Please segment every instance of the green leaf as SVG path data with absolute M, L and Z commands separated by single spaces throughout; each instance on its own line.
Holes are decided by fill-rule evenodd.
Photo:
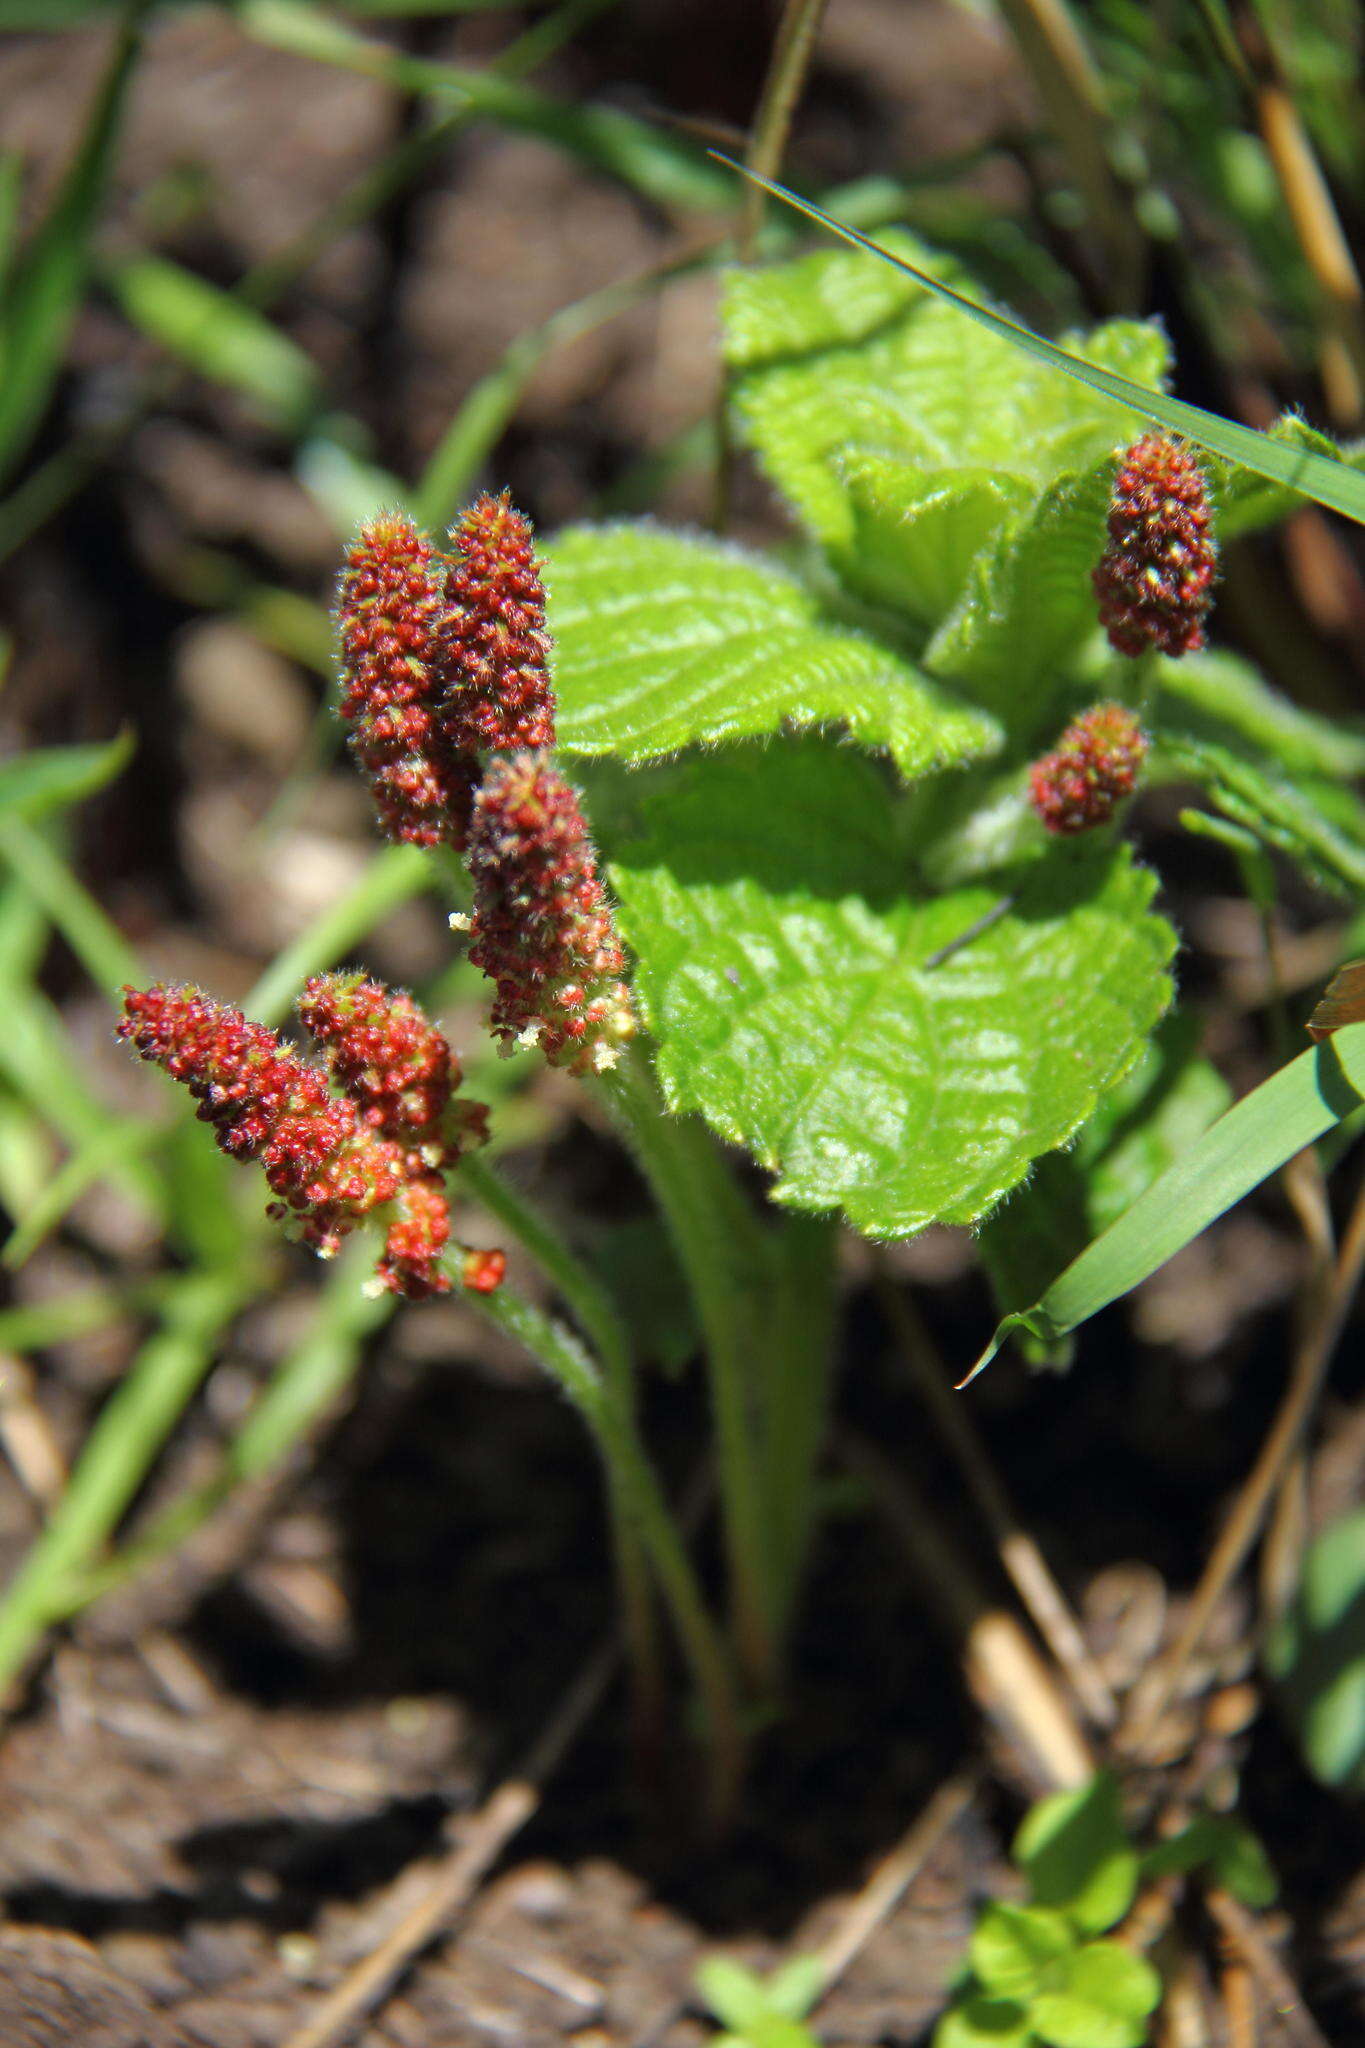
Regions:
M 972 1222 L 995 1204 L 1039 1154 L 1064 1143 L 1132 1063 L 1170 998 L 1171 929 L 1148 910 L 1154 884 L 1122 848 L 1077 844 L 1052 850 L 1018 878 L 1018 894 L 987 928 L 938 964 L 934 956 L 1000 907 L 1003 884 L 964 886 L 925 902 L 912 899 L 898 838 L 902 814 L 874 765 L 852 752 L 807 743 L 707 756 L 655 796 L 644 837 L 624 848 L 613 870 L 626 934 L 640 960 L 637 986 L 659 1046 L 659 1070 L 671 1108 L 696 1111 L 779 1175 L 775 1197 L 800 1209 L 842 1209 L 872 1235 L 907 1235 L 934 1221 Z
M 1016 2001 L 997 1999 L 975 1991 L 947 2012 L 937 2023 L 932 2039 L 932 2048 L 1030 2048 L 1035 2039 L 1030 2025 L 1028 2008 Z
M 1084 357 L 1060 348 L 1016 322 L 963 295 L 927 269 L 871 239 L 782 186 L 757 175 L 714 150 L 711 154 L 854 246 L 876 256 L 1025 355 L 1210 451 L 1359 522 L 1365 521 L 1365 475 L 1313 449 L 1297 447 L 1152 389 L 1096 359 L 1093 349 Z M 1122 422 L 1115 421 L 1114 432 L 1122 432 Z
M 1029 2017 L 1036 2035 L 1051 2048 L 1141 2048 L 1148 2036 L 1147 2019 L 1161 1999 L 1161 1979 L 1152 1964 L 1113 1941 L 1099 1941 L 1079 1950 L 1069 1963 L 1067 1989 L 1044 1992 L 1033 2001 Z
M 930 273 L 965 283 L 957 265 L 898 232 L 886 244 L 911 259 L 896 275 L 878 274 L 863 258 L 827 251 L 767 270 L 743 269 L 728 274 L 724 294 L 725 347 L 736 414 L 769 475 L 816 538 L 846 560 L 857 538 L 847 479 L 861 450 L 900 459 L 952 482 L 956 472 L 988 470 L 1033 496 L 1062 468 L 1087 469 L 1109 451 L 1127 423 L 1088 392 L 1069 390 L 993 334 L 971 331 L 917 281 Z M 1159 329 L 1117 321 L 1085 338 L 1083 345 L 1099 359 L 1145 382 L 1159 382 L 1168 365 L 1168 347 Z
M 858 595 L 900 611 L 919 627 L 928 629 L 948 614 L 962 594 L 972 563 L 1011 514 L 1022 510 L 1028 498 L 1027 487 L 995 471 L 963 469 L 947 472 L 873 449 L 853 448 L 837 462 L 847 499 L 849 541 L 829 547 L 831 561 L 844 584 Z
M 0 816 L 14 814 L 30 820 L 75 804 L 98 792 L 121 773 L 134 752 L 134 735 L 127 728 L 110 742 L 35 749 L 0 764 Z
M 1334 720 L 1308 712 L 1270 688 L 1246 661 L 1223 650 L 1206 650 L 1177 659 L 1157 658 L 1157 696 L 1148 721 L 1159 738 L 1166 731 L 1228 746 L 1241 745 L 1273 758 L 1284 771 L 1342 778 L 1365 772 L 1365 733 Z
M 1026 1998 L 1060 1960 L 1070 1957 L 1076 1946 L 1075 1935 L 1062 1915 L 1034 1907 L 1023 1907 L 1009 1902 L 995 1901 L 987 1904 L 979 1917 L 970 1946 L 971 1968 L 987 1992 L 995 1998 Z
M 1027 519 L 977 559 L 962 598 L 925 650 L 924 661 L 933 673 L 954 681 L 1024 734 L 1033 732 L 1055 697 L 1057 680 L 1095 626 L 1095 599 L 1090 574 L 1101 552 L 1113 464 L 1107 459 L 1082 473 L 1064 472 L 1045 488 Z
M 1070 1150 L 1040 1159 L 1032 1176 L 982 1227 L 977 1244 L 1003 1312 L 1021 1308 L 1036 1295 L 1041 1281 L 1059 1274 L 1093 1237 L 1113 1223 L 1229 1107 L 1230 1091 L 1220 1075 L 1196 1050 L 1201 1027 L 1191 1012 L 1169 1014 L 1135 1067 L 1107 1095 Z
M 129 0 L 108 68 L 91 109 L 75 154 L 46 218 L 18 262 L 0 308 L 0 474 L 18 462 L 40 420 L 59 368 L 88 274 L 91 233 L 110 177 L 127 88 L 141 47 L 140 26 L 148 0 Z
M 1136 1890 L 1139 1858 L 1129 1843 L 1123 1824 L 1116 1780 L 1105 1771 L 1079 1790 L 1057 1794 L 1036 1804 L 1020 1826 L 1012 1850 L 1013 1859 L 1026 1874 L 1035 1903 L 1061 1910 L 1085 1933 L 1098 1933 L 1116 1924 L 1128 1910 Z
M 728 2036 L 739 2048 L 818 2048 L 813 2036 L 799 2021 L 804 2004 L 796 2012 L 788 2009 L 792 1988 L 788 1987 L 786 2003 L 775 1995 L 776 1982 L 767 1985 L 751 1971 L 729 1958 L 719 1956 L 706 1959 L 697 1969 L 695 1982 L 710 2008 L 730 2032 Z M 809 1982 L 809 1965 L 814 1965 L 816 1978 L 805 2003 L 809 2004 L 820 1988 L 821 1974 L 818 1958 L 796 1958 L 805 1967 L 802 1984 Z M 783 1975 L 791 1976 L 791 1965 Z
M 1280 1701 L 1311 1771 L 1323 1784 L 1365 1790 L 1365 1509 L 1357 1509 L 1329 1525 L 1308 1548 L 1296 1597 L 1266 1646 L 1266 1664 L 1277 1684 Z M 1365 1035 L 1365 1025 L 1351 1028 Z
M 1141 1859 L 1144 1881 L 1170 1874 L 1185 1874 L 1208 1865 L 1220 1884 L 1241 1902 L 1254 1909 L 1263 1909 L 1273 1902 L 1278 1892 L 1277 1880 L 1263 1845 L 1251 1829 L 1233 1816 L 1200 1811 L 1175 1835 L 1161 1842 Z
M 865 746 L 887 748 L 907 778 L 987 752 L 999 741 L 999 727 L 873 638 L 825 623 L 807 587 L 766 561 L 724 543 L 638 524 L 572 528 L 548 546 L 549 622 L 556 641 L 560 745 L 571 754 L 613 754 L 637 764 L 687 746 L 827 723 L 843 724 Z
M 1283 1068 L 1217 1120 L 1197 1146 L 1177 1160 L 1118 1221 L 1087 1247 L 1031 1307 L 1003 1320 L 971 1376 L 988 1364 L 1011 1329 L 1022 1326 L 1050 1344 L 1132 1289 L 1260 1182 L 1358 1107 L 1365 1094 L 1365 1024 L 1348 1025 Z
M 1254 834 L 1258 840 L 1291 858 L 1324 889 L 1358 895 L 1365 887 L 1365 808 L 1352 792 L 1307 778 L 1293 781 L 1270 761 L 1253 759 L 1225 745 L 1171 730 L 1169 726 L 1159 735 L 1162 765 L 1199 782 L 1219 811 Z
M 198 374 L 244 395 L 265 419 L 287 431 L 298 432 L 318 408 L 322 396 L 319 375 L 310 358 L 264 316 L 239 298 L 164 257 L 144 253 L 109 267 L 108 285 L 131 323 Z
M 826 1967 L 818 1955 L 806 1954 L 793 1957 L 773 1971 L 766 1984 L 766 1995 L 770 2007 L 794 2019 L 802 2019 L 820 1997 L 826 1981 Z

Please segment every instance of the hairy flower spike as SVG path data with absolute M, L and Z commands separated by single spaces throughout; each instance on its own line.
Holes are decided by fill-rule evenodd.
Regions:
M 1144 436 L 1124 454 L 1114 482 L 1107 521 L 1108 543 L 1093 576 L 1101 621 L 1115 650 L 1133 658 L 1153 648 L 1173 658 L 1204 645 L 1203 623 L 1211 605 L 1217 562 L 1205 476 L 1187 446 L 1155 431 Z
M 464 752 L 548 747 L 554 743 L 554 700 L 548 667 L 550 641 L 545 629 L 545 595 L 540 564 L 533 553 L 531 525 L 504 494 L 484 494 L 462 515 L 450 536 L 458 557 L 448 568 L 444 588 L 446 614 L 442 630 L 441 659 L 446 690 L 441 711 L 451 743 Z
M 332 1078 L 353 1101 L 370 1127 L 419 1155 L 428 1167 L 447 1166 L 488 1138 L 485 1105 L 453 1100 L 462 1078 L 460 1064 L 447 1042 L 412 997 L 360 974 L 317 975 L 308 982 L 297 1006 L 301 1022 L 323 1049 Z
M 463 849 L 478 772 L 467 746 L 449 732 L 441 712 L 440 637 L 445 614 L 443 562 L 405 514 L 386 511 L 365 526 L 348 554 L 338 596 L 337 615 L 342 671 L 341 717 L 351 725 L 350 745 L 373 790 L 382 829 L 391 840 L 429 846 L 445 842 Z
M 629 992 L 619 978 L 625 964 L 576 793 L 545 754 L 522 752 L 492 763 L 476 801 L 468 856 L 476 890 L 469 958 L 497 983 L 491 1026 L 504 1045 L 538 1042 L 550 1063 L 580 1074 L 609 1067 L 635 1028 Z
M 444 1185 L 431 1163 L 396 1137 L 381 1135 L 367 1115 L 370 1104 L 331 1094 L 324 1070 L 286 1050 L 275 1033 L 190 986 L 157 984 L 144 991 L 125 988 L 125 1014 L 117 1031 L 141 1056 L 185 1083 L 200 1105 L 199 1116 L 215 1126 L 220 1147 L 231 1156 L 260 1162 L 275 1198 L 268 1213 L 291 1222 L 297 1235 L 324 1257 L 333 1256 L 345 1236 L 375 1211 L 387 1230 L 374 1287 L 415 1298 L 449 1291 L 451 1282 L 439 1262 L 452 1236 Z
M 1066 835 L 1083 832 L 1108 821 L 1121 799 L 1132 793 L 1149 744 L 1134 714 L 1116 703 L 1104 703 L 1090 709 L 1064 731 L 1056 751 L 1039 759 L 1030 770 L 1030 797 L 1034 809 L 1049 832 Z

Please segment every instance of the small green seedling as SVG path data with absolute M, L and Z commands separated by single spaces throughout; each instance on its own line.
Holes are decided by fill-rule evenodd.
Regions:
M 798 1956 L 780 1967 L 766 1981 L 730 1958 L 718 1956 L 706 1960 L 696 1971 L 696 1984 L 705 2002 L 726 2031 L 714 2040 L 713 2048 L 818 2048 L 816 2038 L 802 2022 L 823 1989 L 823 1968 L 818 1956 Z

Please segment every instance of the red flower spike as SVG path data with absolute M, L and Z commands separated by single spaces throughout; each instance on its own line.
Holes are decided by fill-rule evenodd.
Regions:
M 1133 713 L 1116 703 L 1105 703 L 1088 710 L 1063 733 L 1057 750 L 1035 762 L 1030 771 L 1030 798 L 1034 809 L 1050 833 L 1065 835 L 1077 834 L 1109 821 L 1119 802 L 1133 791 L 1149 744 Z
M 323 1049 L 333 1081 L 345 1091 L 370 1127 L 419 1155 L 428 1168 L 446 1167 L 487 1139 L 487 1111 L 483 1104 L 452 1101 L 463 1074 L 449 1045 L 411 996 L 354 973 L 319 975 L 310 980 L 296 1006 L 300 1020 Z
M 1108 543 L 1093 576 L 1100 619 L 1115 650 L 1133 658 L 1153 648 L 1173 658 L 1204 645 L 1203 623 L 1211 606 L 1217 562 L 1206 479 L 1190 449 L 1160 433 L 1148 433 L 1126 451 L 1115 476 L 1107 522 Z
M 388 1230 L 374 1285 L 415 1298 L 450 1291 L 450 1279 L 438 1263 L 451 1234 L 444 1184 L 417 1150 L 376 1130 L 365 1105 L 331 1094 L 324 1071 L 286 1050 L 274 1033 L 192 987 L 156 985 L 144 991 L 125 988 L 125 1015 L 117 1031 L 143 1057 L 187 1085 L 226 1154 L 261 1163 L 274 1197 L 268 1211 L 323 1256 L 333 1256 L 345 1236 L 375 1211 Z
M 443 562 L 406 515 L 387 511 L 363 527 L 348 556 L 339 591 L 337 614 L 342 674 L 341 715 L 352 727 L 349 743 L 371 784 L 382 829 L 391 840 L 429 846 L 445 842 L 462 849 L 479 772 L 467 749 L 450 736 L 440 715 L 439 644 L 444 613 Z
M 635 1028 L 629 993 L 619 978 L 625 963 L 576 793 L 545 754 L 521 752 L 493 763 L 479 792 L 470 833 L 469 861 L 476 891 L 469 956 L 498 986 L 490 1026 L 509 1051 L 513 1043 L 539 1043 L 549 1063 L 580 1074 L 610 1067 Z
M 446 612 L 441 641 L 441 663 L 446 692 L 441 705 L 444 728 L 452 746 L 463 752 L 547 747 L 554 743 L 554 700 L 548 667 L 551 642 L 545 630 L 545 595 L 540 564 L 533 553 L 531 525 L 505 494 L 483 495 L 462 515 L 450 536 L 459 558 L 448 568 L 444 589 Z
M 508 1261 L 500 1250 L 471 1250 L 466 1253 L 461 1283 L 467 1290 L 483 1294 L 493 1293 L 502 1282 Z

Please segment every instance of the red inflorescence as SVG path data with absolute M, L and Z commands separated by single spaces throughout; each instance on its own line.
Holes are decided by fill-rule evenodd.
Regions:
M 549 674 L 550 641 L 545 629 L 545 596 L 540 564 L 533 553 L 531 525 L 504 494 L 484 494 L 463 514 L 450 535 L 458 558 L 449 566 L 445 581 L 446 614 L 442 636 L 442 664 L 446 687 L 442 713 L 453 742 L 465 752 L 548 747 L 554 743 L 554 699 Z
M 1094 706 L 1064 731 L 1057 749 L 1036 762 L 1030 770 L 1030 801 L 1048 831 L 1069 836 L 1108 822 L 1120 800 L 1133 792 L 1149 743 L 1133 713 L 1116 703 Z
M 550 1063 L 580 1073 L 608 1068 L 635 1028 L 629 993 L 620 978 L 625 963 L 576 793 L 545 754 L 521 752 L 493 763 L 477 796 L 468 855 L 476 891 L 469 956 L 498 986 L 490 1026 L 505 1045 L 538 1042 Z
M 387 1237 L 375 1278 L 379 1288 L 417 1298 L 450 1290 L 450 1280 L 438 1263 L 451 1235 L 444 1185 L 432 1162 L 397 1135 L 384 1135 L 369 1116 L 370 1100 L 332 1095 L 324 1070 L 288 1051 L 274 1033 L 192 987 L 158 984 L 144 991 L 125 988 L 125 1014 L 117 1031 L 143 1057 L 185 1083 L 200 1105 L 199 1115 L 216 1127 L 220 1147 L 233 1157 L 259 1161 L 276 1198 L 270 1213 L 291 1221 L 298 1236 L 324 1256 L 333 1256 L 345 1236 L 373 1212 L 381 1211 Z M 405 1015 L 397 1035 L 410 1028 Z
M 331 1075 L 377 1132 L 418 1153 L 429 1167 L 448 1165 L 487 1139 L 487 1109 L 481 1104 L 454 1099 L 462 1077 L 459 1062 L 445 1039 L 411 996 L 360 975 L 333 973 L 310 979 L 297 1006 L 302 1024 L 324 1050 Z
M 449 733 L 440 707 L 444 686 L 439 671 L 441 631 L 445 616 L 444 563 L 406 515 L 387 511 L 365 526 L 348 554 L 337 606 L 342 675 L 341 716 L 352 725 L 351 746 L 372 786 L 381 827 L 390 839 L 427 846 L 445 842 L 462 849 L 479 772 L 466 747 Z
M 1101 622 L 1117 652 L 1136 657 L 1153 648 L 1171 657 L 1197 650 L 1204 644 L 1203 623 L 1211 605 L 1217 561 L 1205 475 L 1187 446 L 1159 433 L 1148 433 L 1126 451 L 1115 478 L 1107 521 L 1108 543 L 1093 576 Z

